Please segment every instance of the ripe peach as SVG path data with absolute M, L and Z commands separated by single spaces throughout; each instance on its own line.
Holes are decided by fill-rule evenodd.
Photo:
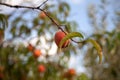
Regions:
M 44 71 L 45 73 L 46 69 L 44 65 L 40 64 L 38 67 L 38 71 L 43 73 Z
M 55 40 L 56 45 L 59 47 L 60 41 L 67 35 L 62 31 L 57 31 L 55 34 L 54 38 Z M 64 48 L 68 46 L 70 42 L 70 40 L 69 40 L 65 41 L 65 42 L 62 46 L 62 48 Z
M 69 69 L 68 71 L 69 75 L 73 76 L 73 75 L 77 74 L 76 73 L 75 69 Z
M 33 51 L 34 48 L 30 43 L 27 48 L 28 48 L 29 51 Z
M 41 51 L 37 49 L 36 48 L 33 52 L 33 55 L 36 57 L 34 58 L 38 58 L 41 54 Z
M 43 12 L 40 13 L 40 18 L 43 19 L 46 17 L 45 13 Z
M 68 71 L 64 73 L 63 77 L 66 78 L 68 78 L 68 80 L 72 80 L 72 78 L 76 75 L 76 71 L 73 69 L 69 69 Z

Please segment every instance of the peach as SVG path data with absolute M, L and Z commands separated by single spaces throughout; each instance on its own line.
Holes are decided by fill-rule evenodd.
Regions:
M 41 55 L 41 51 L 37 49 L 36 48 L 33 52 L 34 57 L 37 58 Z
M 66 72 L 64 73 L 63 77 L 68 78 L 68 80 L 71 80 L 76 74 L 76 73 L 75 69 L 72 68 L 70 69 Z
M 46 17 L 45 13 L 43 12 L 40 13 L 40 18 L 43 19 Z
M 59 30 L 59 31 L 56 32 L 54 37 L 56 45 L 59 47 L 60 42 L 66 35 L 64 32 Z M 70 40 L 67 40 L 67 42 L 66 40 L 62 46 L 62 48 L 64 48 L 68 46 L 70 42 Z
M 40 64 L 38 67 L 38 71 L 43 73 L 44 71 L 45 73 L 46 69 L 44 65 Z
M 75 69 L 69 69 L 68 72 L 70 76 L 71 74 L 71 76 L 76 74 L 76 73 Z
M 34 48 L 30 43 L 27 48 L 28 48 L 29 51 L 33 51 Z

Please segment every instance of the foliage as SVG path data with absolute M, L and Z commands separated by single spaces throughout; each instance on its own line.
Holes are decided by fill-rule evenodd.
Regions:
M 114 18 L 115 17 L 117 18 L 113 21 L 114 20 L 110 19 L 111 20 L 110 24 L 112 24 L 114 21 L 115 28 L 111 31 L 107 31 L 107 27 L 108 29 L 109 27 L 109 22 L 107 21 L 108 15 L 109 14 L 106 8 L 112 3 L 112 0 L 109 1 L 109 4 L 107 3 L 108 1 L 106 0 L 101 0 L 101 5 L 97 8 L 96 9 L 95 5 L 91 5 L 93 6 L 89 8 L 89 10 L 88 14 L 90 18 L 92 26 L 94 27 L 95 32 L 96 33 L 91 36 L 100 44 L 101 44 L 102 50 L 103 48 L 103 53 L 104 53 L 102 65 L 94 65 L 94 64 L 97 60 L 96 56 L 93 54 L 96 54 L 96 52 L 90 45 L 89 47 L 87 53 L 88 51 L 88 53 L 85 58 L 86 62 L 85 64 L 87 69 L 91 75 L 91 80 L 120 80 L 120 73 L 119 68 L 120 70 L 120 64 L 119 60 L 120 52 L 119 47 L 120 49 L 120 36 L 119 19 L 120 15 L 119 14 L 114 14 Z M 103 11 L 104 15 L 100 14 L 101 19 L 98 19 L 97 17 L 98 13 L 101 13 L 96 11 L 98 11 L 98 9 L 99 7 L 99 10 Z M 113 11 L 116 11 L 115 9 L 117 8 L 113 7 L 111 7 L 115 10 Z M 108 23 L 108 24 L 104 24 L 104 23 Z M 112 4 L 116 5 L 115 3 Z M 117 12 L 118 13 L 119 13 L 119 11 Z M 97 23 L 100 22 L 99 24 Z M 92 8 L 92 12 L 91 10 Z M 115 12 L 113 12 L 115 13 L 117 13 Z M 96 20 L 97 19 L 99 20 Z
M 55 24 L 54 24 L 49 20 L 47 16 L 41 18 L 40 16 L 41 12 L 37 12 L 26 9 L 18 10 L 17 9 L 12 12 L 13 13 L 7 14 L 1 14 L 0 21 L 0 28 L 6 26 L 8 20 L 8 28 L 5 28 L 1 31 L 6 33 L 7 36 L 5 36 L 6 40 L 1 40 L 2 44 L 0 44 L 0 80 L 39 80 L 37 79 L 44 80 L 64 80 L 68 79 L 71 80 L 75 79 L 76 80 L 80 78 L 79 76 L 83 76 L 82 79 L 87 78 L 87 76 L 79 74 L 69 76 L 69 78 L 65 76 L 68 69 L 68 63 L 70 58 L 71 52 L 71 51 L 75 54 L 77 54 L 76 50 L 78 50 L 73 46 L 75 45 L 71 45 L 63 50 L 63 52 L 59 52 L 57 49 L 56 55 L 50 55 L 49 52 L 50 51 L 52 47 L 54 42 L 53 37 L 57 29 Z M 69 26 L 68 31 L 72 31 L 74 30 L 76 25 L 74 21 L 67 21 L 67 17 L 69 17 L 70 8 L 68 4 L 65 2 L 61 2 L 57 5 L 54 4 L 45 6 L 45 8 L 50 16 L 52 16 L 56 23 L 63 24 L 67 23 L 67 24 L 72 25 L 74 26 Z M 39 49 L 42 53 L 39 58 L 34 57 L 33 50 L 29 50 L 28 47 L 30 43 L 34 49 Z M 38 71 L 38 66 L 39 64 L 44 65 L 46 69 L 45 73 L 44 71 L 43 73 Z M 77 32 L 77 35 L 68 35 L 67 40 L 69 36 L 69 38 L 78 36 L 83 37 L 80 33 L 78 34 Z M 46 46 L 47 47 L 43 47 L 43 41 L 42 41 L 43 39 L 46 43 L 47 42 L 44 46 Z M 4 34 L 0 34 L 0 39 L 4 39 L 4 37 L 1 37 Z M 34 45 L 33 43 L 31 42 L 35 40 L 36 40 Z M 8 29 L 8 32 L 5 32 L 7 29 Z M 71 34 L 73 33 L 68 33 Z
M 119 38 L 120 32 L 116 32 L 116 30 L 112 31 L 114 32 L 108 32 L 104 34 L 97 34 L 93 36 L 96 38 L 96 39 L 101 45 L 103 49 L 104 56 L 103 58 L 103 62 L 102 64 L 104 65 L 94 65 L 94 64 L 96 60 L 95 56 L 96 58 L 95 54 L 94 56 L 95 52 L 93 48 L 89 48 L 88 52 L 90 53 L 86 55 L 86 66 L 88 69 L 89 70 L 93 71 L 92 72 L 92 79 L 97 80 L 95 79 L 104 80 L 109 80 L 107 79 L 112 80 L 118 80 L 120 79 L 119 75 L 120 73 L 119 71 L 120 67 L 119 67 L 120 65 L 119 60 L 118 62 L 119 58 L 120 53 L 119 55 L 120 41 L 119 43 L 120 37 Z M 103 76 L 101 77 L 98 76 Z M 92 57 L 94 58 L 91 58 Z

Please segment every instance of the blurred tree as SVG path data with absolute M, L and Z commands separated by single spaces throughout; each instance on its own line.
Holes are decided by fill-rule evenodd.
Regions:
M 110 12 L 109 11 L 107 11 L 111 9 L 108 9 L 108 5 L 109 7 L 111 3 L 112 4 L 112 0 L 101 0 L 101 3 L 99 7 L 95 7 L 95 5 L 91 5 L 88 10 L 88 12 L 92 26 L 94 27 L 95 33 L 91 36 L 96 39 L 98 43 L 100 43 L 103 49 L 103 53 L 104 57 L 102 65 L 96 65 L 94 64 L 97 60 L 96 56 L 93 54 L 96 54 L 96 52 L 93 47 L 92 49 L 90 45 L 88 48 L 88 53 L 85 58 L 86 61 L 85 62 L 86 67 L 91 75 L 91 80 L 120 80 L 120 64 L 119 60 L 120 54 L 120 27 L 119 29 L 120 25 L 119 26 L 120 22 L 120 13 L 119 15 L 120 11 L 118 9 L 117 10 L 115 6 L 117 3 L 115 2 L 114 4 L 113 2 L 114 6 L 113 8 L 113 4 L 112 7 L 113 10 L 114 8 L 113 12 L 114 11 L 113 15 L 114 19 L 109 16 Z M 115 27 L 113 30 L 109 31 L 108 32 L 107 27 L 109 30 L 110 26 L 114 23 Z M 111 22 L 108 21 L 108 17 L 110 21 L 111 19 Z M 98 14 L 98 12 L 100 17 L 99 19 Z M 118 3 L 119 4 L 120 6 L 120 3 Z
M 75 50 L 80 49 L 79 45 L 76 46 L 72 45 L 62 50 L 65 52 L 61 52 L 57 49 L 56 53 L 55 51 L 54 38 L 53 40 L 54 35 L 57 30 L 57 29 L 56 25 L 51 22 L 43 13 L 36 10 L 24 9 L 16 9 L 12 11 L 11 7 L 10 9 L 11 13 L 5 13 L 1 15 L 0 16 L 0 17 L 4 17 L 4 20 L 0 18 L 0 41 L 3 44 L 0 44 L 0 80 L 48 80 L 88 80 L 87 76 L 78 74 L 74 75 L 70 75 L 66 77 L 68 70 L 68 64 L 70 57 L 71 53 L 75 54 L 79 53 Z M 69 24 L 68 28 L 61 26 L 63 27 L 65 31 L 75 31 L 76 29 L 77 24 L 73 21 L 67 21 L 67 19 L 69 15 L 70 10 L 70 6 L 66 2 L 62 1 L 59 1 L 54 4 L 49 5 L 45 5 L 43 9 L 44 9 L 48 12 L 49 16 L 52 16 L 56 23 L 63 24 Z M 7 28 L 1 24 L 3 24 L 7 20 L 9 24 Z M 57 54 L 54 55 L 50 55 L 52 54 L 51 50 Z M 6 35 L 5 38 L 1 36 L 3 36 L 3 31 Z M 6 10 L 7 9 L 3 8 L 2 11 Z M 42 64 L 42 67 L 37 67 Z M 34 55 L 38 55 L 35 58 Z M 33 50 L 37 49 L 37 51 Z

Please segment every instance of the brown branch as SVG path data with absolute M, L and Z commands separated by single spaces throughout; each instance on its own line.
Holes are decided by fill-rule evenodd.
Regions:
M 56 23 L 54 19 L 50 16 L 49 15 L 46 11 L 40 8 L 43 4 L 45 4 L 48 0 L 44 1 L 40 6 L 36 7 L 26 6 L 16 5 L 12 5 L 4 3 L 1 3 L 0 1 L 0 5 L 9 6 L 7 7 L 16 8 L 24 8 L 36 10 L 40 10 L 40 11 L 44 12 L 44 13 L 52 22 L 53 23 L 59 28 L 57 29 L 59 29 L 65 33 L 66 34 L 67 34 L 60 26 L 58 23 Z M 83 41 L 79 42 L 72 39 L 70 40 L 76 43 L 81 43 L 86 41 Z
M 65 31 L 58 25 L 60 24 L 58 24 L 53 20 L 51 16 L 49 16 L 49 14 L 38 6 L 38 7 L 25 6 L 17 5 L 12 5 L 4 3 L 0 3 L 0 5 L 9 6 L 7 7 L 16 8 L 24 8 L 31 9 L 36 10 L 34 9 L 39 10 L 45 13 L 45 14 L 57 27 L 63 31 Z

